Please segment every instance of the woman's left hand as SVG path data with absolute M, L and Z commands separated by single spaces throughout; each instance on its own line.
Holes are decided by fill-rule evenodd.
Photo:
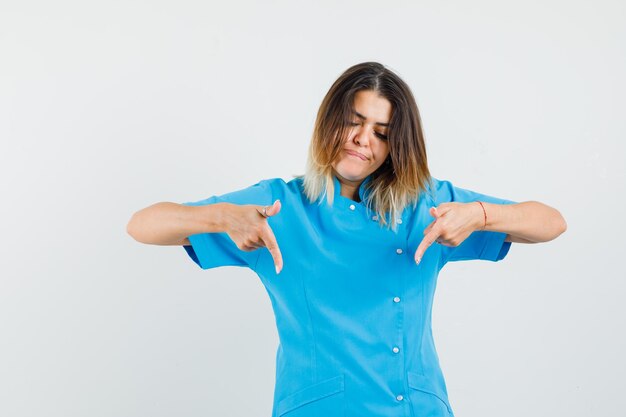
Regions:
M 477 202 L 466 203 L 450 202 L 441 204 L 437 207 L 431 207 L 429 213 L 436 219 L 428 225 L 424 231 L 424 237 L 417 249 L 415 255 L 415 260 L 418 265 L 421 260 L 423 254 L 435 241 L 445 246 L 455 247 L 459 245 L 473 232 L 483 223 L 478 221 L 478 219 L 482 220 L 483 213 L 480 204 Z

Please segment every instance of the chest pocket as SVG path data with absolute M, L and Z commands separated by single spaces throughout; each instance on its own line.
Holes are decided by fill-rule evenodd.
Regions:
M 345 375 L 341 374 L 317 383 L 300 390 L 286 397 L 279 402 L 277 406 L 277 417 L 296 417 L 345 417 L 344 376 Z
M 455 417 L 449 404 L 445 393 L 435 387 L 428 379 L 423 376 L 413 372 L 408 372 L 408 383 L 410 390 L 410 397 L 411 405 L 416 416 L 433 417 Z

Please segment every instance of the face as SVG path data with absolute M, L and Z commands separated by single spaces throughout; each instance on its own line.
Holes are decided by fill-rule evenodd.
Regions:
M 356 187 L 370 174 L 375 171 L 382 165 L 389 154 L 389 149 L 387 136 L 392 110 L 390 102 L 373 91 L 367 90 L 361 90 L 355 94 L 354 107 L 356 113 L 352 115 L 351 123 L 352 127 L 348 134 L 339 158 L 332 165 L 338 178 L 343 183 L 351 187 Z

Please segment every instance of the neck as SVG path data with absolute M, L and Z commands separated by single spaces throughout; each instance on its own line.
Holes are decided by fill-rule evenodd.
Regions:
M 341 185 L 340 195 L 344 197 L 348 198 L 357 202 L 360 202 L 359 194 L 358 193 L 359 187 L 363 180 L 357 181 L 351 181 L 347 180 L 336 174 L 337 177 Z

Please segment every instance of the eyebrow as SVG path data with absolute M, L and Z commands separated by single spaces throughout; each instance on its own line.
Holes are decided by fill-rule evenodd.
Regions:
M 375 124 L 378 125 L 388 127 L 389 125 L 389 123 L 376 122 Z M 361 114 L 355 111 L 355 114 L 360 118 L 366 120 L 364 119 L 368 119 L 367 118 Z

